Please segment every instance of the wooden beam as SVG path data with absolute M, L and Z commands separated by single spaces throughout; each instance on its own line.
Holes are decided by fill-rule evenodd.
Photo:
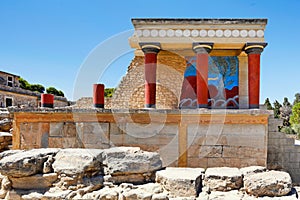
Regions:
M 187 167 L 188 163 L 187 162 L 188 153 L 187 146 L 187 124 L 183 123 L 179 123 L 179 139 L 178 143 L 179 147 L 179 153 L 178 166 L 181 167 Z
M 140 124 L 158 123 L 177 124 L 181 122 L 188 124 L 268 124 L 268 115 L 262 114 L 264 115 L 237 114 L 177 114 L 151 113 L 151 119 L 149 113 L 135 113 L 131 114 L 127 113 L 15 113 L 14 116 L 15 120 L 19 123 L 51 122 L 91 122 L 114 123 L 142 123 Z

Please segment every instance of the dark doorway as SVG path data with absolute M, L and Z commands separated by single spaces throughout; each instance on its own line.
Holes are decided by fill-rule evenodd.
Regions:
M 6 105 L 5 103 L 6 107 L 12 106 L 13 100 L 12 102 L 12 98 L 6 98 Z

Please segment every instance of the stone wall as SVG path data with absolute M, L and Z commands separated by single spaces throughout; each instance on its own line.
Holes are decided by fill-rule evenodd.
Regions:
M 179 101 L 181 92 L 181 88 L 183 79 L 183 74 L 186 64 L 184 58 L 177 54 L 169 52 L 163 51 L 158 54 L 157 74 L 156 103 L 156 108 L 170 109 L 174 109 L 178 108 Z M 144 108 L 144 89 L 145 85 L 144 74 L 144 56 L 135 56 L 128 68 L 128 72 L 122 79 L 113 96 L 111 104 L 113 109 L 122 108 Z
M 22 106 L 29 107 L 37 107 L 38 103 L 38 98 L 35 96 L 33 96 L 8 92 L 1 91 L 0 98 L 0 105 L 1 107 L 5 107 L 5 100 L 7 97 L 12 98 L 13 104 L 13 106 L 18 106 L 18 107 Z
M 190 144 L 188 152 L 188 165 L 192 167 L 197 167 L 199 166 L 204 168 L 211 167 L 224 167 L 228 166 L 237 167 L 244 167 L 249 166 L 250 163 L 257 166 L 266 166 L 267 144 L 267 137 L 266 132 L 269 130 L 265 124 L 225 124 L 223 125 L 190 125 L 188 128 L 188 144 Z
M 13 149 L 52 148 L 106 148 L 114 146 L 136 146 L 148 151 L 155 151 L 159 152 L 163 160 L 164 166 L 179 166 L 206 167 L 225 166 L 240 167 L 254 165 L 266 166 L 267 162 L 267 133 L 268 111 L 256 110 L 187 110 L 183 111 L 177 110 L 130 110 L 129 112 L 122 110 L 107 110 L 97 109 L 77 110 L 72 108 L 57 110 L 43 109 L 27 112 L 23 110 L 18 111 L 14 110 L 14 122 Z
M 40 106 L 40 98 L 41 94 L 40 93 L 22 89 L 23 88 L 4 86 L 6 85 L 0 85 L 0 107 L 5 107 L 5 101 L 6 97 L 12 98 L 13 102 L 13 106 L 21 107 L 25 107 L 36 108 Z M 54 103 L 54 107 L 64 107 L 69 105 L 69 104 L 66 98 L 64 97 L 55 96 Z
M 269 133 L 268 138 L 269 136 L 268 145 L 268 168 L 273 169 L 285 170 L 290 173 L 294 182 L 300 183 L 300 145 L 295 145 L 295 140 L 292 138 L 288 138 L 285 133 L 279 132 L 278 129 L 279 126 L 282 126 L 282 120 L 278 119 L 270 118 L 269 121 Z

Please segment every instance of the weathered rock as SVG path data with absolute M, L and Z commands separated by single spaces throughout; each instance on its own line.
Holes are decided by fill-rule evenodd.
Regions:
M 243 184 L 242 174 L 239 169 L 235 168 L 221 167 L 219 168 L 209 168 L 206 170 L 204 179 L 203 184 L 205 187 L 204 191 L 228 191 L 241 188 Z
M 12 134 L 8 132 L 0 132 L 0 150 L 7 150 L 9 149 L 9 145 L 12 144 Z
M 18 178 L 10 177 L 10 181 L 12 182 L 12 187 L 16 189 L 28 189 L 26 190 L 33 189 L 43 189 L 51 187 L 53 183 L 57 180 L 57 174 L 55 173 L 51 173 L 49 174 L 38 174 L 31 176 L 24 177 Z
M 212 194 L 209 194 L 209 200 L 242 200 L 244 195 L 244 194 L 240 192 L 237 190 L 234 190 L 226 192 L 214 191 L 210 193 Z
M 42 199 L 43 195 L 43 193 L 37 192 L 31 192 L 31 193 L 24 195 L 20 196 L 22 197 L 22 200 L 38 200 Z
M 43 173 L 49 173 L 53 172 L 52 163 L 53 165 L 54 160 L 53 156 L 50 155 L 47 160 L 48 161 L 44 162 L 43 169 Z
M 35 174 L 42 173 L 43 169 L 44 162 L 48 159 L 48 156 L 52 155 L 52 156 L 56 154 L 58 151 L 58 149 L 35 149 L 31 150 L 18 153 L 5 157 L 0 160 L 0 173 L 11 177 L 19 177 L 30 176 Z
M 118 200 L 119 198 L 119 194 L 121 193 L 121 189 L 119 187 L 115 186 L 113 187 L 105 187 L 99 190 L 88 193 L 83 196 L 82 199 L 91 199 L 108 200 Z
M 169 200 L 168 195 L 165 193 L 160 193 L 158 194 L 153 194 L 153 195 L 151 200 Z
M 12 120 L 7 118 L 0 120 L 0 132 L 9 132 L 12 127 Z
M 0 155 L 0 160 L 5 157 L 15 154 L 20 153 L 25 151 L 23 150 L 6 150 L 8 151 L 1 152 Z
M 7 176 L 4 176 L 0 174 L 0 184 L 1 182 L 0 188 L 1 186 L 0 191 L 0 199 L 4 199 L 9 189 L 11 189 L 11 183 L 8 178 Z
M 111 174 L 111 181 L 118 184 L 123 182 L 134 183 L 142 183 L 153 180 L 155 177 L 154 175 L 156 171 L 162 168 L 162 162 L 158 153 L 154 152 L 146 152 L 141 150 L 137 147 L 133 148 L 134 147 L 114 147 L 116 148 L 106 149 L 105 151 L 106 157 L 105 162 L 108 167 L 105 174 Z
M 113 175 L 124 174 L 130 174 L 143 173 L 152 171 L 156 171 L 162 168 L 162 162 L 158 153 L 154 152 L 149 152 L 143 151 L 138 147 L 116 147 L 114 148 L 107 149 L 105 150 L 106 156 L 106 162 L 108 167 L 109 173 L 109 174 Z
M 169 191 L 171 195 L 183 197 L 198 196 L 202 188 L 201 187 L 202 176 L 204 172 L 204 169 L 200 168 L 167 168 L 164 170 L 158 171 L 156 174 L 156 182 L 159 183 L 168 191 Z
M 240 169 L 241 173 L 245 176 L 250 175 L 257 173 L 265 172 L 266 170 L 266 168 L 261 166 L 248 166 L 250 167 L 245 167 Z
M 66 199 L 68 195 L 73 191 L 69 190 L 62 190 L 58 188 L 57 188 L 53 187 L 55 188 L 50 188 L 50 190 L 46 192 L 43 196 L 42 200 L 57 200 Z
M 275 171 L 269 171 L 251 175 L 244 181 L 244 186 L 247 193 L 251 195 L 260 197 L 263 196 L 268 196 L 272 197 L 277 196 L 283 196 L 288 194 L 291 190 L 292 186 L 292 182 L 291 178 L 289 174 L 285 172 Z
M 103 174 L 103 150 L 99 149 L 63 149 L 58 152 L 54 158 L 55 160 L 52 166 L 55 172 L 59 174 L 65 174 L 70 176 L 74 175 L 85 174 L 92 174 L 99 173 Z

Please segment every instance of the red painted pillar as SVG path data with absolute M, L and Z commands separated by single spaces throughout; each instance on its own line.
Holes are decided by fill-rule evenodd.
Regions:
M 54 95 L 50 94 L 41 94 L 41 107 L 53 108 L 54 106 Z
M 104 84 L 94 84 L 93 87 L 93 101 L 94 107 L 99 108 L 104 108 L 104 86 L 105 88 Z
M 264 47 L 268 44 L 264 43 L 247 43 L 245 49 L 245 51 L 248 55 L 248 87 L 249 107 L 251 109 L 258 109 L 259 107 L 260 93 L 260 56 L 263 51 Z
M 196 72 L 197 92 L 197 107 L 200 108 L 208 108 L 208 64 L 209 54 L 212 49 L 213 45 L 213 43 L 194 43 L 193 45 L 193 49 L 196 53 L 197 58 L 196 65 Z
M 156 106 L 156 78 L 157 58 L 157 54 L 159 53 L 160 49 L 160 44 L 158 43 L 141 43 L 140 45 L 145 56 L 145 67 L 144 71 L 145 79 L 145 108 L 155 108 Z

